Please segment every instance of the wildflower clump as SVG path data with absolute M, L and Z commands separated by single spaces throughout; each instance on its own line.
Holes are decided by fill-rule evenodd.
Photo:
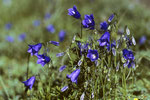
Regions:
M 126 25 L 124 31 L 121 35 L 118 31 L 119 27 L 117 23 L 119 19 L 115 13 L 99 24 L 98 30 L 95 26 L 96 19 L 94 19 L 94 14 L 89 15 L 85 15 L 83 20 L 76 6 L 72 6 L 74 7 L 68 9 L 68 15 L 72 16 L 81 22 L 81 27 L 75 27 L 82 31 L 77 32 L 73 37 L 72 41 L 66 50 L 62 52 L 58 52 L 56 55 L 56 58 L 62 59 L 62 62 L 66 61 L 66 64 L 61 66 L 58 70 L 58 76 L 65 75 L 65 77 L 61 77 L 61 81 L 58 86 L 53 87 L 50 91 L 53 95 L 50 96 L 51 98 L 56 99 L 80 99 L 84 100 L 95 99 L 95 100 L 100 99 L 106 100 L 111 99 L 124 99 L 124 100 L 128 98 L 128 88 L 127 81 L 130 82 L 129 77 L 134 81 L 134 77 L 129 74 L 133 73 L 136 68 L 134 53 L 132 49 L 132 46 L 136 45 L 135 39 L 130 33 L 130 31 Z M 54 41 L 50 41 L 45 43 L 39 43 L 35 45 L 29 45 L 28 52 L 32 54 L 30 55 L 34 55 L 38 57 L 37 64 L 42 64 L 40 65 L 45 66 L 45 64 L 49 64 L 54 67 L 51 61 L 55 58 L 51 59 L 46 51 L 42 55 L 38 53 L 43 44 L 45 49 L 49 48 L 47 44 L 51 44 L 56 47 L 60 46 L 59 42 Z M 60 31 L 59 35 L 59 41 L 62 42 L 65 38 L 65 31 Z M 48 32 L 52 28 L 47 28 Z M 65 73 L 66 70 L 70 72 Z M 52 75 L 49 72 L 48 75 Z M 53 33 L 52 31 L 49 32 Z

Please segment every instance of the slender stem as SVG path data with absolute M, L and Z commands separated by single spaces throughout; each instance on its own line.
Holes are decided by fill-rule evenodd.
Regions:
M 124 92 L 124 96 L 126 99 L 126 93 L 127 95 L 126 90 L 126 78 L 125 74 L 126 72 L 126 68 L 124 68 L 123 71 L 123 84 Z
M 82 18 L 80 18 L 81 24 L 81 35 L 80 36 L 82 40 Z
M 30 54 L 28 54 L 27 65 L 27 70 L 26 77 L 28 80 L 29 68 L 29 64 L 30 58 Z
M 116 50 L 116 56 L 113 57 L 115 57 L 114 61 L 115 59 L 114 63 L 115 67 L 115 100 L 117 100 L 117 82 L 118 84 L 117 79 L 117 69 L 116 71 L 117 63 L 117 47 Z

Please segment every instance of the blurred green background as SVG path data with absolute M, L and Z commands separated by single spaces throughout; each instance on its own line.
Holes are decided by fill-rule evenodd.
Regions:
M 68 47 L 70 42 L 71 42 L 72 38 L 75 33 L 80 32 L 80 25 L 79 27 L 80 22 L 69 16 L 67 9 L 73 7 L 73 5 L 76 5 L 83 18 L 85 14 L 89 14 L 93 13 L 95 18 L 96 28 L 99 29 L 99 23 L 106 20 L 114 12 L 118 14 L 119 20 L 119 28 L 121 32 L 126 24 L 128 26 L 132 35 L 135 37 L 137 44 L 134 48 L 135 54 L 137 60 L 137 64 L 140 64 L 134 77 L 137 77 L 137 84 L 138 86 L 137 91 L 141 91 L 141 90 L 146 91 L 147 95 L 150 94 L 150 78 L 149 80 L 150 72 L 150 13 L 150 7 L 149 9 L 150 1 L 148 0 L 0 0 L 0 100 L 11 98 L 12 99 L 19 99 L 22 95 L 23 90 L 24 92 L 24 86 L 21 82 L 25 80 L 26 76 L 26 70 L 28 55 L 27 51 L 28 47 L 28 44 L 35 44 L 41 42 L 46 42 L 51 40 L 54 41 L 59 41 L 58 34 L 61 30 L 66 31 L 66 35 L 65 40 L 61 43 L 59 48 L 55 46 L 55 48 L 50 46 L 51 57 L 54 58 L 53 62 L 55 66 L 59 68 L 62 64 L 59 59 L 54 57 L 58 53 L 64 51 Z M 40 65 L 36 64 L 37 59 L 34 57 L 30 59 L 30 67 L 29 76 L 42 72 L 43 73 L 42 69 Z M 45 27 L 50 24 L 54 25 L 55 31 L 53 34 L 48 32 Z M 26 33 L 26 37 L 24 41 L 19 41 L 18 36 L 23 33 Z M 146 36 L 146 41 L 142 45 L 138 42 L 142 36 Z M 6 40 L 7 36 L 12 36 L 14 39 L 13 43 Z M 45 14 L 47 13 L 51 14 L 49 19 L 45 19 Z M 6 26 L 9 22 L 11 24 L 11 28 L 7 30 Z M 40 24 L 36 26 L 34 24 L 36 22 Z M 142 92 L 141 93 L 137 96 L 143 96 Z M 84 35 L 86 35 L 86 31 L 83 31 Z

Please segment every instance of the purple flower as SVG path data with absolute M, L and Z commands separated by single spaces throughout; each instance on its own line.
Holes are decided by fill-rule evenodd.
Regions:
M 80 50 L 80 54 L 83 55 L 81 54 L 85 52 L 89 49 L 88 48 L 89 43 L 84 43 L 86 44 L 79 42 L 81 41 L 77 41 L 77 45 Z
M 10 30 L 12 28 L 12 24 L 11 23 L 7 23 L 5 26 L 5 27 L 6 30 Z
M 53 33 L 55 32 L 55 29 L 53 25 L 51 24 L 49 24 L 46 28 L 48 32 Z
M 44 17 L 46 21 L 47 20 L 51 17 L 51 14 L 50 13 L 46 13 Z
M 64 86 L 61 90 L 63 92 L 67 90 L 68 88 L 68 86 Z
M 74 4 L 73 8 L 69 8 L 68 11 L 68 15 L 72 16 L 77 19 L 79 19 L 81 16 L 79 12 L 78 13 L 77 8 Z
M 28 51 L 26 52 L 31 53 L 31 56 L 36 55 L 37 56 L 38 55 L 38 51 L 41 49 L 42 45 L 43 44 L 39 43 L 35 45 L 28 45 L 29 47 Z
M 100 29 L 105 30 L 106 31 L 108 27 L 108 23 L 105 21 L 101 23 L 100 24 Z
M 59 68 L 59 72 L 62 72 L 66 67 L 66 65 L 64 65 Z
M 70 78 L 72 82 L 77 84 L 78 77 L 80 73 L 80 69 L 77 69 L 74 71 L 69 75 L 67 75 L 67 78 Z
M 46 56 L 43 54 L 42 55 L 38 55 L 37 58 L 38 58 L 37 63 L 37 64 L 41 64 L 44 68 L 44 65 L 50 62 L 50 57 Z
M 108 18 L 108 22 L 111 22 L 113 19 L 115 15 L 113 14 Z
M 132 65 L 133 69 L 135 66 L 134 60 L 134 56 L 131 50 L 123 49 L 122 53 L 123 51 L 123 56 L 125 60 L 126 58 L 126 63 L 124 63 L 124 66 L 128 66 L 129 69 Z
M 98 41 L 100 46 L 108 46 L 110 41 L 110 33 L 109 32 L 105 32 Z
M 54 41 L 50 41 L 48 42 L 56 46 L 59 46 L 59 42 Z
M 11 36 L 6 36 L 5 40 L 6 40 L 11 43 L 14 42 L 14 38 Z
M 57 53 L 56 56 L 57 57 L 63 56 L 65 53 L 63 52 L 59 53 Z
M 33 22 L 33 26 L 37 27 L 38 26 L 40 25 L 40 20 L 36 20 Z
M 24 41 L 26 37 L 26 33 L 23 33 L 19 35 L 18 38 L 19 41 Z
M 139 41 L 139 44 L 142 45 L 146 42 L 147 39 L 146 36 L 142 36 Z
M 61 30 L 58 35 L 59 37 L 59 41 L 61 42 L 65 39 L 66 33 L 65 31 Z
M 93 14 L 89 15 L 85 15 L 85 18 L 82 22 L 84 28 L 90 28 L 88 29 L 93 30 L 95 26 L 95 24 Z
M 30 77 L 28 80 L 27 80 L 21 83 L 25 83 L 23 84 L 31 90 L 35 81 L 36 77 L 35 79 L 35 76 Z
M 132 51 L 125 49 L 123 49 L 122 53 L 123 51 L 123 57 L 127 60 L 134 60 L 134 56 Z
M 87 58 L 89 58 L 92 62 L 98 59 L 99 57 L 98 51 L 97 50 L 93 50 L 89 49 L 88 51 Z

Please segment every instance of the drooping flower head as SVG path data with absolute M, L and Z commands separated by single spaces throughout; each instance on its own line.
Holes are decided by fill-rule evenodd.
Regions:
M 44 68 L 44 65 L 50 62 L 50 57 L 46 56 L 43 54 L 42 55 L 38 55 L 37 58 L 38 58 L 37 63 L 37 64 L 41 64 Z
M 115 15 L 113 14 L 108 18 L 108 22 L 111 22 L 114 18 Z
M 69 75 L 67 75 L 67 78 L 71 79 L 72 82 L 77 84 L 78 77 L 80 73 L 80 69 L 77 69 L 74 71 Z
M 106 31 L 109 25 L 108 24 L 105 20 L 104 22 L 101 22 L 100 25 L 100 29 L 105 30 Z
M 53 25 L 51 24 L 49 24 L 46 28 L 47 31 L 51 33 L 54 33 L 55 31 L 55 29 Z
M 82 22 L 84 28 L 90 28 L 88 29 L 93 30 L 95 26 L 95 23 L 93 14 L 89 15 L 85 15 L 84 17 L 85 17 L 83 21 Z
M 28 45 L 29 47 L 28 51 L 26 52 L 31 53 L 31 56 L 36 55 L 37 56 L 40 49 L 41 49 L 42 45 L 43 44 L 39 43 L 35 45 Z
M 66 34 L 67 33 L 63 30 L 61 30 L 58 35 L 59 39 L 60 42 L 64 41 Z
M 64 52 L 60 52 L 62 53 L 58 53 L 57 52 L 56 57 L 60 57 L 64 55 L 66 53 Z
M 68 88 L 68 86 L 64 86 L 61 90 L 61 92 L 63 92 L 67 90 Z
M 59 72 L 62 72 L 66 67 L 66 65 L 64 65 L 59 68 Z
M 59 46 L 59 42 L 54 41 L 50 41 L 48 42 L 56 46 Z
M 26 37 L 26 33 L 23 33 L 19 35 L 18 38 L 19 41 L 24 41 Z
M 73 8 L 69 8 L 68 11 L 68 15 L 72 16 L 77 19 L 79 19 L 81 16 L 77 9 L 77 8 L 74 4 Z
M 110 33 L 109 32 L 105 32 L 98 41 L 100 46 L 108 46 L 110 41 Z
M 97 50 L 93 50 L 89 49 L 88 52 L 87 56 L 92 62 L 97 60 L 99 57 L 98 51 Z
M 36 77 L 35 79 L 35 76 L 30 77 L 28 80 L 27 80 L 21 83 L 25 83 L 23 84 L 31 90 L 35 81 Z
M 14 42 L 14 38 L 11 36 L 6 36 L 5 40 L 11 43 Z

